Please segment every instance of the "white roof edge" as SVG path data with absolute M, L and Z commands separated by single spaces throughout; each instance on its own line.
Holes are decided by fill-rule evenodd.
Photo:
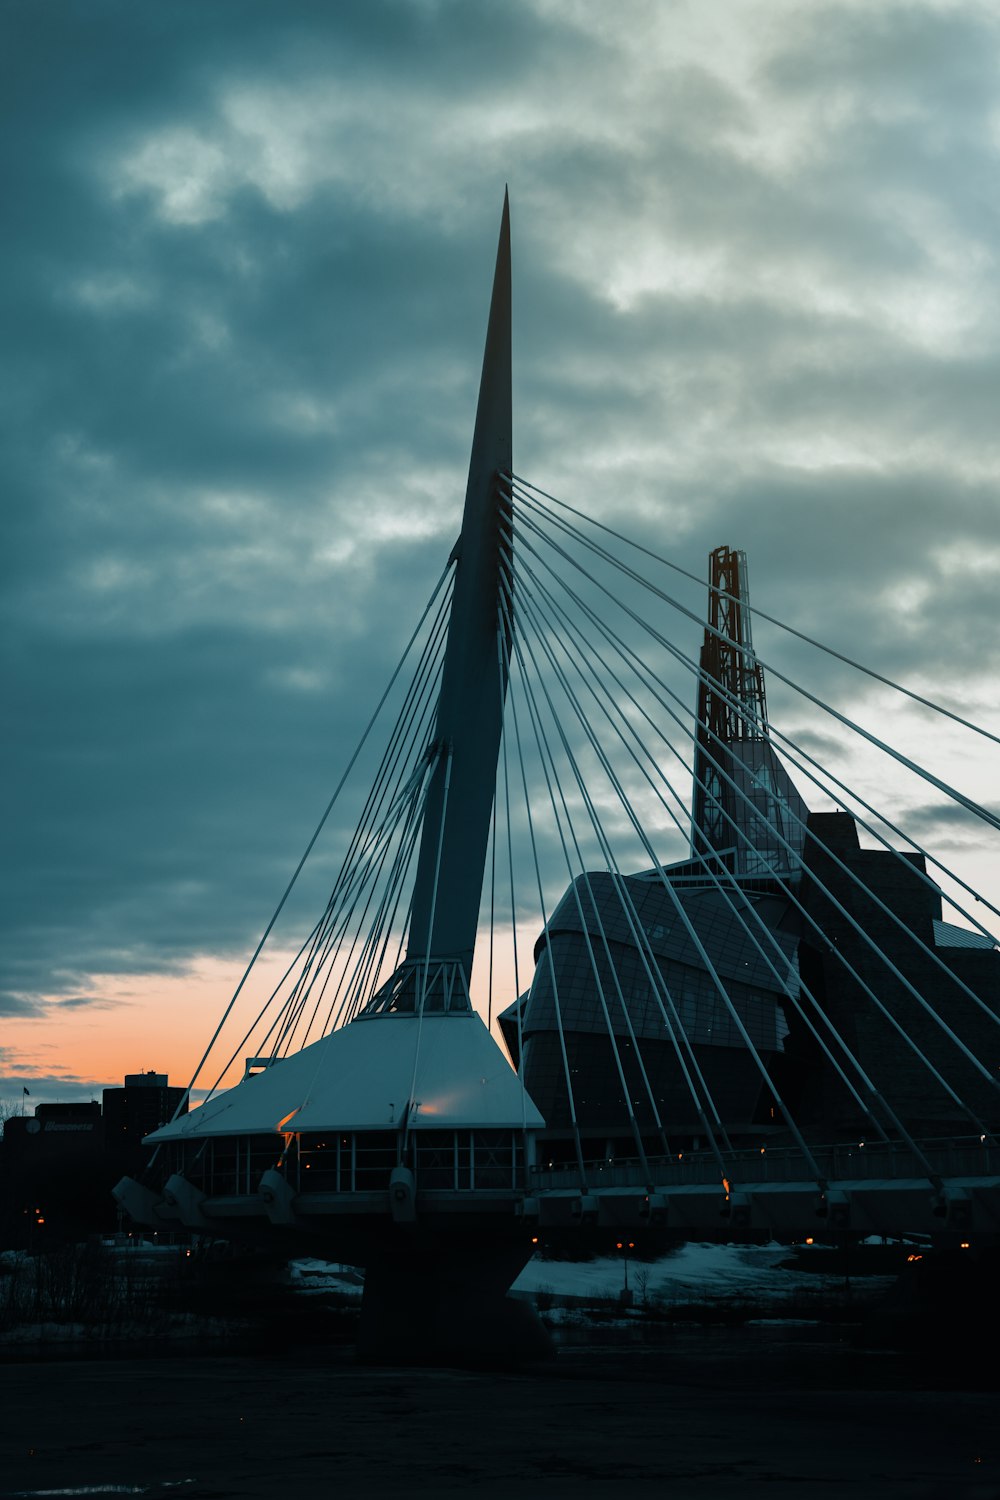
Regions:
M 411 1097 L 427 1113 L 413 1112 L 409 1127 L 419 1131 L 463 1129 L 542 1129 L 545 1122 L 480 1016 L 449 1016 L 366 1018 L 364 1026 L 351 1023 L 242 1082 L 144 1138 L 152 1144 L 212 1137 L 334 1131 L 389 1131 L 396 1129 Z

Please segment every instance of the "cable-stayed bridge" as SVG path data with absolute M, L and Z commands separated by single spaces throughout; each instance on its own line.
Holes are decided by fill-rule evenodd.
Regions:
M 473 1309 L 476 1342 L 508 1337 L 510 1311 L 502 1296 L 540 1234 L 631 1228 L 662 1234 L 870 1234 L 922 1234 L 971 1247 L 1000 1235 L 999 1093 L 1000 953 L 990 925 L 1000 911 L 769 718 L 765 679 L 883 759 L 889 786 L 909 777 L 995 840 L 998 815 L 754 651 L 752 620 L 790 629 L 749 603 L 746 557 L 724 546 L 711 554 L 708 620 L 677 595 L 683 569 L 515 474 L 511 444 L 510 243 L 505 203 L 461 535 L 309 846 L 191 1080 L 204 1101 L 153 1134 L 146 1179 L 120 1183 L 117 1197 L 141 1221 L 327 1253 L 366 1266 L 366 1347 L 421 1349 Z M 310 930 L 262 996 L 254 989 L 266 943 L 279 950 L 307 856 L 320 857 L 325 840 L 337 849 L 328 898 Z M 987 730 L 839 654 L 840 663 L 983 744 L 999 743 Z M 473 993 L 505 1041 L 510 1062 L 473 1005 Z M 699 655 L 684 646 L 694 626 L 704 634 Z M 793 629 L 798 646 L 827 650 Z

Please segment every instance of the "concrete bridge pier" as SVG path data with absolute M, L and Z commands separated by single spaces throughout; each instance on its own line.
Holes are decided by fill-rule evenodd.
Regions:
M 542 1360 L 553 1356 L 552 1340 L 531 1303 L 511 1296 L 508 1290 L 531 1256 L 532 1245 L 464 1232 L 433 1240 L 408 1236 L 368 1257 L 357 1352 L 361 1362 L 417 1365 L 448 1364 L 491 1366 Z

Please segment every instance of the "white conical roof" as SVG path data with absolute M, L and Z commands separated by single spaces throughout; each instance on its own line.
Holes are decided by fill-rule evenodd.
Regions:
M 479 1016 L 471 1013 L 424 1016 L 386 1015 L 358 1020 L 244 1081 L 145 1138 L 152 1142 L 285 1131 L 383 1130 L 399 1124 L 412 1092 L 411 1129 L 474 1128 L 542 1128 L 545 1122 Z

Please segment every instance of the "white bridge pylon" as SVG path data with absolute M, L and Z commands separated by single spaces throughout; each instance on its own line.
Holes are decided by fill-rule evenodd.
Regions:
M 362 1258 L 383 1235 L 486 1217 L 523 1239 L 532 1227 L 649 1225 L 679 1232 L 811 1232 L 818 1216 L 855 1233 L 999 1234 L 1000 957 L 994 927 L 1000 911 L 766 716 L 763 674 L 886 764 L 887 785 L 913 779 L 995 841 L 998 815 L 754 652 L 751 619 L 790 629 L 749 604 L 742 553 L 711 577 L 708 623 L 675 593 L 683 569 L 514 474 L 511 440 L 510 231 L 505 200 L 461 535 L 307 850 L 356 794 L 354 832 L 339 836 L 338 870 L 326 905 L 264 1003 L 250 1002 L 255 964 L 288 904 L 304 855 L 191 1081 L 205 1100 L 154 1133 L 148 1181 L 123 1181 L 115 1193 L 137 1219 L 228 1234 L 332 1235 Z M 998 736 L 835 652 L 839 661 L 981 745 Z M 489 998 L 512 1064 L 471 1001 L 477 940 Z

